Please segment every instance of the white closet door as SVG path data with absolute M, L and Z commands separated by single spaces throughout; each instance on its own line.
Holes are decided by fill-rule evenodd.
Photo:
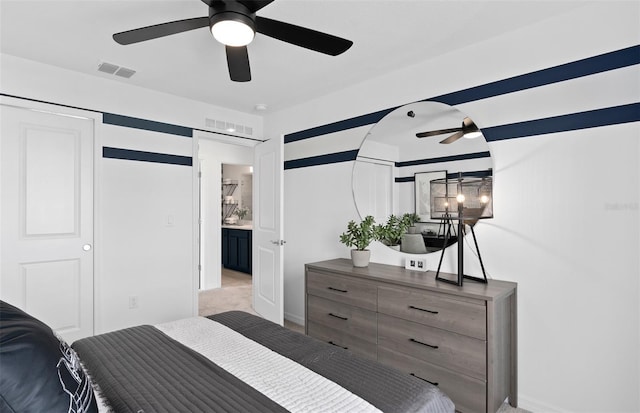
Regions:
M 0 298 L 24 310 L 45 322 L 69 342 L 93 334 L 93 164 L 94 120 L 55 114 L 4 105 L 0 106 L 1 133 L 0 158 L 1 233 L 0 254 L 1 265 Z

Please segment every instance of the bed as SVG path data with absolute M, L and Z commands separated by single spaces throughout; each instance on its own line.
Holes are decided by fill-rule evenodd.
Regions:
M 398 413 L 419 412 L 454 412 L 454 406 L 450 399 L 435 386 L 342 349 L 290 330 L 248 313 L 232 311 L 207 317 L 196 317 L 153 326 L 143 325 L 78 340 L 70 346 L 60 339 L 43 323 L 7 303 L 1 302 L 0 333 L 0 412 L 40 411 L 86 413 L 100 411 L 145 413 L 160 412 L 382 412 Z

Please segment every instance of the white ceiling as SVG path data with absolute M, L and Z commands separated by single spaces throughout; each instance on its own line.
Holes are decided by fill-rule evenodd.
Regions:
M 247 83 L 237 83 L 229 80 L 223 46 L 215 41 L 206 28 L 127 46 L 118 45 L 111 37 L 113 33 L 168 21 L 208 15 L 207 6 L 199 0 L 71 0 L 0 0 L 0 52 L 96 76 L 108 78 L 249 113 L 254 112 L 255 104 L 267 104 L 269 112 L 279 110 L 364 80 L 497 36 L 507 35 L 511 31 L 581 6 L 581 1 L 538 1 L 366 0 L 278 0 L 259 11 L 258 15 L 297 24 L 352 40 L 355 44 L 341 56 L 333 57 L 310 51 L 259 34 L 248 48 L 253 80 Z M 108 62 L 138 71 L 131 79 L 124 79 L 96 71 L 100 62 Z

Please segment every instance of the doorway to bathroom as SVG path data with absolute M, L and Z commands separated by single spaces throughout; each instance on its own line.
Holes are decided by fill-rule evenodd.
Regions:
M 198 145 L 200 201 L 200 229 L 199 240 L 200 292 L 222 288 L 222 269 L 243 272 L 243 268 L 237 269 L 231 268 L 234 259 L 246 265 L 242 253 L 250 260 L 252 287 L 252 308 L 263 317 L 280 324 L 284 323 L 283 292 L 283 257 L 282 222 L 283 148 L 282 139 L 272 139 L 259 143 L 241 144 L 216 137 L 209 139 L 202 136 Z M 223 181 L 223 165 L 242 165 L 254 168 L 250 192 L 246 171 L 241 173 L 235 190 L 226 201 L 238 206 L 224 206 L 225 196 L 222 191 Z M 229 226 L 228 241 L 229 265 L 223 265 L 223 226 Z M 250 211 L 243 218 L 234 213 L 240 207 L 249 207 Z M 233 211 L 225 213 L 224 208 L 234 209 Z M 251 202 L 246 201 L 251 193 Z M 225 216 L 232 219 L 225 222 Z M 235 180 L 225 175 L 225 179 Z
M 214 302 L 217 310 L 241 309 L 247 311 L 253 312 L 252 304 L 252 243 L 253 201 L 252 197 L 253 187 L 253 166 L 223 163 L 221 167 L 221 245 L 221 293 L 215 293 L 221 299 Z M 204 311 L 209 312 L 213 310 L 205 307 Z M 203 296 L 203 305 L 208 301 Z

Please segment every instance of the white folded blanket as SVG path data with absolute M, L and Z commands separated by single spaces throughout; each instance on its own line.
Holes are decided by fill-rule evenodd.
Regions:
M 381 412 L 368 402 L 333 382 L 297 363 L 247 338 L 241 334 L 221 324 L 202 317 L 195 317 L 154 326 L 173 339 L 201 354 L 293 413 L 300 412 Z

